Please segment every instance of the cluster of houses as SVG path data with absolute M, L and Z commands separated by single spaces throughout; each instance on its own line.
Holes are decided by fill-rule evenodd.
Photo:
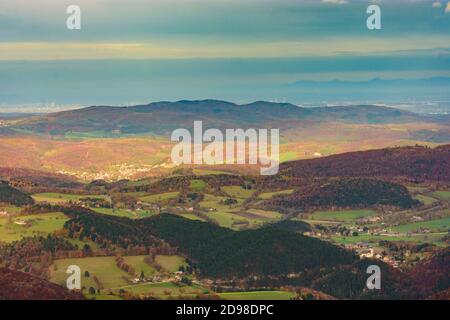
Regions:
M 149 277 L 137 277 L 131 280 L 133 284 L 146 283 L 153 283 L 170 282 L 177 283 L 181 282 L 183 274 L 183 272 L 181 271 L 176 271 L 169 275 L 165 275 L 159 274 Z

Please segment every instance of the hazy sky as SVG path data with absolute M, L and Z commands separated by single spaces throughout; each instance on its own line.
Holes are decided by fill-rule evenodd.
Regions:
M 140 0 L 0 0 L 0 104 L 51 101 L 61 103 L 76 102 L 91 103 L 108 101 L 108 88 L 117 88 L 119 82 L 124 97 L 116 97 L 118 103 L 146 100 L 165 98 L 169 100 L 186 95 L 202 97 L 219 98 L 222 89 L 231 99 L 236 91 L 236 100 L 244 99 L 237 91 L 253 88 L 252 98 L 265 85 L 279 85 L 302 79 L 343 79 L 362 80 L 376 77 L 389 78 L 414 78 L 440 76 L 450 76 L 450 1 L 404 0 L 317 0 L 313 1 L 291 0 L 167 0 L 161 1 Z M 366 28 L 366 8 L 371 3 L 377 3 L 382 8 L 382 30 L 370 31 Z M 82 30 L 68 30 L 66 26 L 66 7 L 71 4 L 80 5 L 82 12 Z M 99 88 L 95 93 L 95 81 L 103 81 Z

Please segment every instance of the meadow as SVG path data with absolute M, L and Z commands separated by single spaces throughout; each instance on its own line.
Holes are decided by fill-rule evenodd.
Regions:
M 352 223 L 356 220 L 363 217 L 373 216 L 376 215 L 376 212 L 370 209 L 364 209 L 362 210 L 350 210 L 328 211 L 319 211 L 312 214 L 311 219 L 316 220 L 335 221 L 339 221 L 348 223 Z
M 25 237 L 38 236 L 44 236 L 46 235 L 62 229 L 65 222 L 70 219 L 62 213 L 48 213 L 44 214 L 27 215 L 16 217 L 10 219 L 6 218 L 0 218 L 0 241 L 5 242 L 11 242 L 19 240 Z
M 77 195 L 73 194 L 55 193 L 40 193 L 32 195 L 32 198 L 37 202 L 44 202 L 57 205 L 58 204 L 62 204 L 70 202 L 77 202 L 83 199 L 89 198 L 92 199 L 101 199 L 106 200 L 107 198 L 105 196 L 101 195 Z

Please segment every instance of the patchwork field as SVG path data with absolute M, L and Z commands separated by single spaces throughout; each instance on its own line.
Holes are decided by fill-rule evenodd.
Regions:
M 200 294 L 206 292 L 204 288 L 196 285 L 185 285 L 168 281 L 154 283 L 150 282 L 138 283 L 133 283 L 132 280 L 135 276 L 125 272 L 116 265 L 115 257 L 87 257 L 85 258 L 63 259 L 55 261 L 50 267 L 50 280 L 55 283 L 65 286 L 68 274 L 65 272 L 70 265 L 75 265 L 80 267 L 82 275 L 81 282 L 82 287 L 100 289 L 100 295 L 89 295 L 89 297 L 97 299 L 109 299 L 109 292 L 117 294 L 124 291 L 136 294 L 154 295 L 160 298 L 168 298 L 174 295 L 189 295 Z M 158 271 L 144 261 L 146 256 L 125 256 L 124 259 L 127 264 L 133 267 L 137 275 L 143 273 L 144 277 L 150 277 L 158 275 Z M 155 259 L 156 263 L 162 267 L 165 271 L 172 272 L 178 271 L 179 267 L 186 265 L 184 258 L 177 256 L 170 256 L 158 255 Z

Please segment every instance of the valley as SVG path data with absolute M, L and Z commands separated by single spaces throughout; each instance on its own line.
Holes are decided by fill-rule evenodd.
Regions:
M 183 102 L 132 107 L 132 112 L 123 108 L 98 107 L 7 121 L 2 127 L 11 131 L 0 136 L 0 275 L 14 270 L 18 279 L 25 274 L 35 277 L 53 293 L 55 284 L 64 291 L 68 265 L 80 266 L 81 286 L 77 298 L 100 300 L 159 299 L 283 299 L 424 299 L 436 296 L 448 298 L 448 282 L 450 227 L 450 148 L 445 137 L 450 130 L 447 124 L 406 112 L 366 107 L 307 110 L 284 104 L 255 103 L 253 113 L 247 113 L 249 107 L 218 103 L 216 112 L 225 116 L 216 123 L 212 114 L 209 125 L 221 126 L 222 120 L 243 124 L 228 108 L 245 108 L 241 117 L 253 124 L 276 125 L 282 128 L 280 173 L 270 177 L 258 176 L 258 168 L 250 166 L 172 166 L 169 160 L 172 145 L 164 136 L 166 129 L 183 124 L 204 111 L 211 102 Z M 368 291 L 365 286 L 366 269 L 369 264 L 380 265 L 387 283 L 381 292 Z M 179 113 L 185 107 L 184 116 L 149 127 L 132 117 L 165 117 Z M 100 108 L 110 122 L 101 133 L 95 128 Z M 423 279 L 419 275 L 428 264 L 435 270 Z M 127 128 L 117 132 L 119 123 Z M 420 290 L 422 281 L 430 284 Z M 263 113 L 274 108 L 281 110 Z

